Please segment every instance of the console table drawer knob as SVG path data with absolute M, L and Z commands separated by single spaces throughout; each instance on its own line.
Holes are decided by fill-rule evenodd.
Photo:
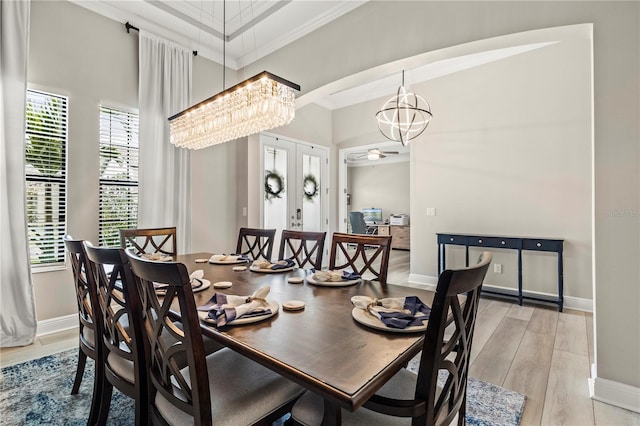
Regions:
M 543 245 L 539 242 L 537 243 L 536 244 L 537 247 L 541 247 Z
M 505 241 L 501 241 L 501 244 L 504 245 L 507 243 Z
M 482 239 L 479 239 L 478 242 L 479 243 L 481 244 L 482 243 Z
M 454 238 L 450 238 L 450 241 L 454 241 Z

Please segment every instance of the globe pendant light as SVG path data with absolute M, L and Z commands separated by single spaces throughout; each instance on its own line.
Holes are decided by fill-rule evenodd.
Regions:
M 388 139 L 399 142 L 404 146 L 411 140 L 423 133 L 432 118 L 432 114 L 428 102 L 421 96 L 411 92 L 407 93 L 404 87 L 404 70 L 402 73 L 402 84 L 398 89 L 397 94 L 386 102 L 383 106 L 381 110 L 376 113 L 379 131 Z

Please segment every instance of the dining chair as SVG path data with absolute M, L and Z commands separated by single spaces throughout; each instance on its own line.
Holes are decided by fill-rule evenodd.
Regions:
M 334 233 L 332 238 L 329 267 L 330 270 L 339 270 L 349 268 L 356 272 L 362 276 L 366 273 L 373 274 L 373 280 L 378 280 L 381 284 L 386 284 L 391 245 L 392 236 L 369 235 Z
M 289 412 L 293 402 L 304 392 L 300 386 L 228 348 L 224 348 L 210 355 L 205 356 L 200 322 L 193 295 L 188 272 L 184 264 L 173 262 L 156 262 L 138 257 L 127 251 L 134 273 L 138 279 L 142 294 L 145 337 L 147 341 L 150 356 L 147 366 L 150 377 L 150 401 L 151 415 L 154 423 L 177 425 L 191 424 L 200 425 L 223 424 L 234 425 L 269 424 Z M 171 326 L 170 311 L 173 307 L 181 313 L 183 328 L 178 329 Z M 154 282 L 167 284 L 166 295 L 159 299 L 154 290 Z M 188 360 L 188 366 L 180 370 L 175 361 L 175 357 L 181 354 Z M 175 343 L 168 342 L 162 337 L 164 332 L 169 333 L 174 337 Z
M 238 239 L 237 243 L 236 254 L 241 255 L 249 255 L 255 261 L 261 257 L 266 260 L 271 260 L 272 253 L 275 237 L 276 229 L 262 229 L 241 227 L 239 231 Z
M 376 424 L 393 425 L 448 425 L 457 419 L 457 425 L 465 425 L 467 379 L 481 286 L 492 259 L 491 253 L 485 251 L 480 256 L 476 265 L 456 270 L 445 270 L 439 277 L 424 340 L 417 374 L 406 369 L 401 369 L 373 396 L 354 412 L 339 409 L 327 415 L 333 416 L 344 425 L 372 425 Z M 311 392 L 306 392 L 295 404 L 291 414 L 295 424 L 310 425 L 320 424 L 325 414 L 322 398 Z
M 169 256 L 175 256 L 177 253 L 176 227 L 168 227 L 164 228 L 154 228 L 138 229 L 134 228 L 128 229 L 119 229 L 120 240 L 120 244 L 122 248 L 134 247 L 138 253 L 147 253 L 152 254 L 156 253 Z
M 96 284 L 99 313 L 103 319 L 102 339 L 104 358 L 104 379 L 102 383 L 100 407 L 97 424 L 102 425 L 106 424 L 111 402 L 112 393 L 114 385 L 120 392 L 135 400 L 135 425 L 144 425 L 148 424 L 148 393 L 144 341 L 142 335 L 142 321 L 139 317 L 141 306 L 139 292 L 135 287 L 135 282 L 132 274 L 129 260 L 122 248 L 96 247 L 85 241 L 85 248 L 88 260 L 89 280 Z
M 86 252 L 82 240 L 75 240 L 69 234 L 63 237 L 65 246 L 68 252 L 72 269 L 75 292 L 78 309 L 79 331 L 79 350 L 75 377 L 71 392 L 72 396 L 78 393 L 84 373 L 87 357 L 95 361 L 93 391 L 88 423 L 94 424 L 99 413 L 99 407 L 101 383 L 100 379 L 103 375 L 102 349 L 101 345 L 95 343 L 101 334 L 101 315 L 95 316 L 95 310 L 98 305 L 96 289 L 93 281 L 89 284 Z
M 310 232 L 287 230 L 283 230 L 281 236 L 278 259 L 290 258 L 294 260 L 299 268 L 303 268 L 308 264 L 311 269 L 322 270 L 322 264 L 324 248 L 324 243 L 326 236 L 326 232 Z

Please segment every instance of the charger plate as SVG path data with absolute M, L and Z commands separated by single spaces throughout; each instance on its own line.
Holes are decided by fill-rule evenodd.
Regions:
M 306 281 L 310 284 L 319 286 L 334 287 L 340 287 L 349 286 L 357 284 L 361 282 L 361 278 L 356 279 L 352 280 L 330 281 L 319 281 L 313 278 L 312 274 L 311 276 L 306 277 Z
M 294 267 L 296 266 L 287 267 L 289 268 L 275 269 L 263 268 L 259 268 L 252 266 L 249 269 L 250 271 L 262 273 L 276 273 L 287 272 L 291 271 L 296 268 Z
M 270 299 L 266 299 L 266 303 L 267 302 L 271 311 L 271 312 L 263 315 L 253 316 L 244 318 L 242 317 L 233 320 L 224 325 L 240 325 L 253 323 L 265 320 L 273 316 L 277 313 L 279 309 L 279 305 L 277 301 Z M 208 316 L 208 311 L 198 311 L 198 314 L 201 320 L 206 323 L 211 325 L 215 325 L 213 321 Z
M 388 327 L 378 318 L 366 311 L 355 306 L 352 311 L 352 317 L 359 323 L 365 326 L 378 330 L 394 333 L 406 333 L 425 332 L 427 327 L 428 321 L 420 326 L 412 326 L 402 329 L 398 328 Z
M 236 259 L 238 258 L 231 260 L 219 260 L 213 259 L 213 255 L 208 261 L 212 264 L 222 264 L 220 265 L 237 264 L 246 263 L 249 261 L 245 259 Z
M 209 280 L 205 279 L 201 279 L 202 283 L 202 285 L 198 287 L 193 287 L 192 285 L 192 292 L 194 293 L 202 291 L 207 289 L 211 286 L 211 282 Z M 161 287 L 156 289 L 156 294 L 160 296 L 164 296 L 166 293 L 166 289 L 163 287 Z

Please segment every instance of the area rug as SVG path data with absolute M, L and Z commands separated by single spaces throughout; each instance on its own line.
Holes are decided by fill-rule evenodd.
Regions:
M 77 350 L 70 350 L 12 366 L 2 368 L 0 378 L 0 425 L 54 425 L 75 426 L 86 425 L 91 400 L 93 379 L 93 361 L 88 360 L 81 388 L 77 395 L 70 395 L 77 362 Z M 518 426 L 526 400 L 524 395 L 475 379 L 469 379 L 466 423 L 470 425 L 493 426 Z M 108 425 L 134 425 L 134 405 L 132 400 L 114 389 L 108 421 Z M 408 368 L 413 369 L 414 365 L 410 364 Z

